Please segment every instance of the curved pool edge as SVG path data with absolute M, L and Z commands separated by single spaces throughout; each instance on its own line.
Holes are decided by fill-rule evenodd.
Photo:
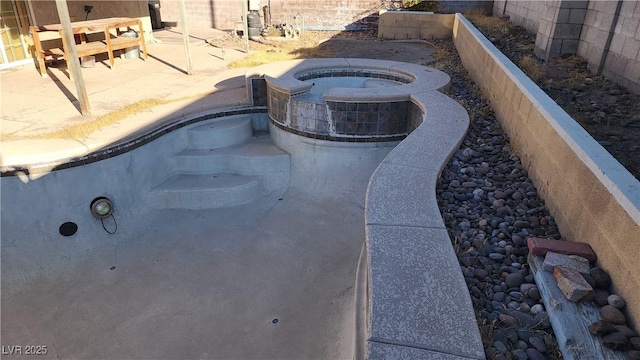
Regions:
M 404 358 L 440 356 L 483 359 L 484 352 L 471 301 L 457 258 L 437 205 L 435 189 L 440 172 L 463 140 L 469 125 L 469 117 L 464 108 L 452 99 L 436 90 L 412 95 L 411 100 L 426 111 L 423 123 L 395 148 L 382 162 L 371 177 L 367 191 L 365 207 L 366 238 L 365 242 L 366 256 L 360 258 L 367 263 L 358 267 L 366 266 L 366 286 L 359 284 L 356 296 L 355 305 L 363 302 L 362 296 L 367 296 L 365 314 L 355 314 L 356 341 L 365 341 L 365 344 L 355 344 L 355 354 L 361 358 L 378 358 L 392 354 Z
M 33 174 L 45 173 L 57 169 L 77 166 L 83 164 L 76 164 L 78 159 L 92 158 L 94 154 L 106 153 L 111 154 L 129 143 L 145 137 L 161 128 L 180 122 L 187 118 L 197 117 L 209 113 L 249 108 L 257 108 L 252 106 L 246 97 L 246 90 L 243 83 L 239 86 L 214 90 L 208 94 L 170 102 L 136 113 L 95 131 L 82 140 L 53 138 L 49 139 L 22 139 L 0 142 L 2 153 L 0 157 L 0 170 L 1 176 L 11 176 L 17 171 Z M 229 77 L 237 72 L 231 71 Z
M 64 148 L 45 153 L 44 149 L 24 155 L 12 157 L 7 161 L 6 155 L 0 167 L 0 177 L 15 176 L 36 176 L 54 171 L 86 165 L 126 153 L 183 127 L 203 121 L 235 115 L 258 113 L 266 113 L 267 109 L 263 106 L 251 106 L 245 105 L 235 107 L 200 109 L 196 111 L 174 112 L 169 116 L 161 118 L 156 122 L 133 134 L 120 138 L 114 142 L 108 143 L 93 141 L 86 145 L 76 142 L 77 147 Z M 27 147 L 31 142 L 25 141 Z

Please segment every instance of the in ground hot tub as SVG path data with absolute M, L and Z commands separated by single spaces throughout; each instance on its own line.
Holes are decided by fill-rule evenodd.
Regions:
M 307 137 L 325 140 L 356 142 L 394 141 L 401 140 L 422 122 L 425 112 L 411 97 L 418 93 L 441 89 L 449 83 L 449 76 L 435 69 L 414 64 L 370 59 L 307 59 L 262 66 L 247 74 L 248 86 L 254 105 L 267 105 L 272 126 Z

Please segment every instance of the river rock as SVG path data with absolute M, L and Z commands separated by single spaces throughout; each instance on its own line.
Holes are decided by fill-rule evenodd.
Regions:
M 608 273 L 601 268 L 597 267 L 595 267 L 590 270 L 590 274 L 592 278 L 595 280 L 597 288 L 608 290 L 610 287 L 611 283 L 611 279 Z
M 626 301 L 621 297 L 617 295 L 613 294 L 607 298 L 607 300 L 608 304 L 615 307 L 619 309 L 623 309 L 626 305 Z
M 621 325 L 626 323 L 626 319 L 623 313 L 617 308 L 610 305 L 606 305 L 601 308 L 601 314 L 603 319 L 609 321 L 614 324 Z
M 624 335 L 629 339 L 632 338 L 637 337 L 639 336 L 637 332 L 627 326 L 623 325 L 615 325 L 612 327 L 616 330 L 615 331 L 620 333 Z
M 589 325 L 588 329 L 591 333 L 595 335 L 602 336 L 609 334 L 615 331 L 614 326 L 610 321 L 604 320 L 599 320 Z
M 609 294 L 607 290 L 600 289 L 596 289 L 595 292 L 594 301 L 601 307 L 607 305 L 608 305 L 608 298 Z
M 528 359 L 533 360 L 546 360 L 546 358 L 541 352 L 534 348 L 527 348 L 525 352 L 528 357 Z
M 617 350 L 621 350 L 625 348 L 628 344 L 628 340 L 623 334 L 616 332 L 603 336 L 603 345 L 610 349 Z
M 519 287 L 524 281 L 524 277 L 522 274 L 518 273 L 512 273 L 508 275 L 507 276 L 505 280 L 506 285 L 510 288 L 513 287 Z

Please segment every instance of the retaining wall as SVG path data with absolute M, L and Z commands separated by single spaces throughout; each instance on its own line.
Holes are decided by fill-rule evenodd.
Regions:
M 378 38 L 385 39 L 399 40 L 406 39 L 424 39 L 445 38 L 450 37 L 453 28 L 454 14 L 434 14 L 427 12 L 403 11 L 393 11 L 381 10 L 379 13 L 378 34 Z
M 454 24 L 453 39 L 463 63 L 470 75 L 482 88 L 490 100 L 496 115 L 511 138 L 512 147 L 519 155 L 566 240 L 589 243 L 598 255 L 598 263 L 610 273 L 616 287 L 615 291 L 627 300 L 628 313 L 636 325 L 640 319 L 640 275 L 637 264 L 640 254 L 640 183 L 562 109 L 462 16 L 457 13 Z

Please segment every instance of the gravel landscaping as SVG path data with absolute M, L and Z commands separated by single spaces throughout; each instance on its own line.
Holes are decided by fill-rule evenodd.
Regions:
M 461 146 L 442 172 L 437 194 L 440 209 L 456 251 L 473 302 L 488 359 L 562 359 L 538 289 L 527 265 L 528 250 L 526 240 L 529 235 L 560 238 L 557 226 L 545 207 L 519 159 L 511 150 L 508 138 L 486 100 L 480 95 L 480 91 L 468 77 L 450 40 L 437 40 L 435 44 L 441 59 L 433 65 L 448 73 L 452 79 L 448 95 L 460 102 L 468 111 L 472 120 L 469 131 Z
M 517 65 L 533 80 L 560 106 L 570 115 L 596 140 L 620 162 L 632 174 L 640 180 L 640 95 L 631 93 L 625 88 L 618 85 L 601 75 L 594 75 L 588 71 L 586 61 L 578 56 L 568 56 L 556 58 L 546 63 L 536 59 L 533 53 L 536 35 L 521 27 L 513 24 L 507 20 L 470 13 L 469 19 L 498 49 Z

